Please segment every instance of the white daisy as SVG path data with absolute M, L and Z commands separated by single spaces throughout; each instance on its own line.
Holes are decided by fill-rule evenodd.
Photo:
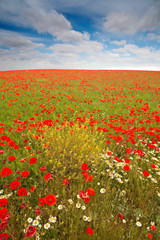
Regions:
M 83 205 L 81 208 L 83 209 L 81 210 L 86 210 L 86 206 Z
M 73 200 L 71 199 L 70 199 L 67 201 L 71 204 L 73 204 Z
M 47 229 L 51 228 L 50 227 L 50 225 L 51 224 L 48 223 L 44 224 L 44 228 Z
M 88 217 L 84 215 L 83 218 L 84 221 L 88 221 Z
M 101 188 L 100 191 L 100 193 L 105 193 L 107 191 L 103 188 Z
M 57 221 L 57 217 L 55 217 L 51 216 L 49 219 L 50 222 L 55 223 Z
M 142 226 L 141 222 L 137 221 L 136 224 L 139 228 L 140 227 Z
M 64 209 L 63 208 L 63 205 L 59 205 L 58 208 L 60 210 Z
M 29 218 L 27 219 L 28 223 L 30 223 L 34 220 L 31 218 Z
M 80 203 L 76 203 L 76 208 L 80 208 L 81 206 L 81 204 Z
M 34 220 L 33 222 L 33 226 L 37 226 L 39 223 L 39 221 L 38 220 Z

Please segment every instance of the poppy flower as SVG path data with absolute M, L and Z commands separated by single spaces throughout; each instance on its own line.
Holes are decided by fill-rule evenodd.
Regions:
M 41 211 L 40 208 L 37 208 L 36 211 L 37 214 L 40 215 L 43 213 Z
M 51 177 L 51 173 L 47 173 L 49 174 L 45 174 L 44 177 L 45 181 L 46 179 L 46 183 L 48 183 L 49 180 L 54 178 Z
M 89 226 L 86 231 L 86 232 L 88 235 L 92 235 L 94 232 Z
M 56 203 L 57 199 L 56 199 L 55 195 L 49 194 L 51 195 L 46 196 L 44 199 L 46 204 L 51 205 L 57 204 Z
M 81 167 L 81 169 L 83 169 L 85 171 L 89 170 L 88 169 L 88 165 L 85 163 L 83 163 Z
M 151 228 L 153 231 L 157 229 L 156 228 L 155 225 L 152 225 Z
M 44 206 L 45 202 L 46 201 L 42 198 L 39 198 L 39 205 Z
M 40 169 L 41 171 L 45 171 L 47 169 L 46 166 L 42 166 Z
M 9 160 L 12 161 L 13 161 L 17 158 L 16 157 L 12 155 L 13 156 L 9 156 Z
M 22 178 L 28 177 L 30 175 L 28 171 L 26 170 L 25 170 L 21 172 Z
M 89 196 L 94 196 L 95 195 L 95 191 L 91 188 L 89 188 L 88 187 L 87 192 Z
M 155 169 L 157 168 L 155 164 L 152 164 L 152 168 Z
M 152 239 L 153 237 L 149 232 L 148 234 L 148 238 Z
M 125 158 L 125 163 L 130 163 L 130 160 L 127 158 Z
M 12 170 L 10 168 L 6 167 L 2 169 L 1 172 L 1 176 L 4 177 L 8 176 L 8 175 L 12 174 Z
M 0 218 L 4 218 L 7 213 L 8 209 L 7 208 L 3 208 L 1 209 L 0 210 Z
M 122 220 L 124 218 L 119 212 L 118 217 Z
M 7 233 L 4 233 L 0 234 L 0 239 L 7 240 L 8 240 L 9 236 L 9 234 Z
M 5 153 L 4 152 L 1 148 L 0 153 L 1 154 Z
M 18 191 L 18 195 L 21 196 L 27 195 L 27 190 L 26 189 L 22 187 L 22 189 L 21 187 Z
M 30 191 L 33 192 L 37 189 L 33 186 L 34 187 L 31 187 Z
M 84 199 L 85 203 L 88 203 L 90 200 L 90 198 L 88 197 Z
M 126 153 L 129 153 L 127 154 L 131 153 L 132 149 L 131 148 L 127 148 L 126 151 Z
M 86 182 L 90 181 L 88 180 L 93 181 L 92 179 L 92 175 L 88 175 L 88 172 L 85 176 L 85 182 Z
M 33 159 L 32 157 L 29 161 L 29 164 L 33 164 L 37 162 L 36 161 L 39 159 L 33 157 Z
M 8 224 L 8 222 L 7 221 L 3 221 L 0 225 L 0 231 L 4 230 L 7 226 Z
M 22 203 L 20 207 L 23 209 L 25 209 L 27 205 L 24 203 Z
M 12 191 L 13 190 L 19 187 L 21 183 L 18 181 L 13 181 L 10 186 L 11 186 Z
M 150 175 L 147 170 L 145 170 L 144 172 L 143 170 L 143 174 L 145 177 L 149 177 L 149 175 Z
M 1 199 L 0 200 L 0 207 L 3 207 L 8 204 L 8 199 L 4 198 L 3 198 Z
M 27 231 L 24 237 L 33 237 L 36 231 L 36 228 L 34 226 L 30 225 L 27 229 Z
M 67 178 L 63 180 L 63 182 L 66 186 L 69 185 L 69 180 Z
M 8 222 L 10 219 L 10 214 L 7 213 L 3 219 L 2 217 L 2 222 Z
M 122 168 L 126 171 L 129 171 L 130 169 L 128 165 L 126 165 Z

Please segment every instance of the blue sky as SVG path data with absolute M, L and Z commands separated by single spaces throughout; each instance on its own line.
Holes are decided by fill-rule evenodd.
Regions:
M 0 0 L 0 70 L 35 69 L 123 69 L 146 70 L 160 70 L 160 0 L 87 0 L 83 1 L 75 0 Z

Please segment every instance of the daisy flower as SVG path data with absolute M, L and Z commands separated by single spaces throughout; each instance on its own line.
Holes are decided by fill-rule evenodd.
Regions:
M 100 191 L 100 193 L 105 193 L 107 191 L 103 188 L 101 188 Z
M 137 221 L 136 224 L 139 228 L 140 227 L 142 226 L 141 222 Z
M 30 223 L 34 220 L 31 218 L 29 218 L 27 219 L 28 223 Z
M 55 223 L 57 221 L 57 217 L 55 217 L 51 216 L 49 219 L 50 222 Z
M 44 224 L 44 228 L 47 229 L 51 228 L 50 227 L 50 225 L 51 224 L 48 223 Z

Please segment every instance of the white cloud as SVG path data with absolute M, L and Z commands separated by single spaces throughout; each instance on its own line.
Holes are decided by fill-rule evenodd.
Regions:
M 11 3 L 12 7 L 11 9 L 9 5 L 8 9 L 6 5 L 1 3 L 2 9 L 6 11 L 5 13 L 1 10 L 0 9 L 0 14 L 2 14 L 0 18 L 5 19 L 6 16 L 7 21 L 11 22 L 19 26 L 31 27 L 36 30 L 37 30 L 38 33 L 47 33 L 47 32 L 54 36 L 58 40 L 60 40 L 66 42 L 72 41 L 77 42 L 82 40 L 86 38 L 87 34 L 86 33 L 82 33 L 78 31 L 73 30 L 72 27 L 71 23 L 65 18 L 63 14 L 58 13 L 57 11 L 52 8 L 49 10 L 40 7 L 40 2 L 36 1 L 28 1 L 21 3 L 17 1 L 17 8 L 19 11 L 16 10 L 15 5 L 14 7 Z
M 118 46 L 122 46 L 126 44 L 126 40 L 122 40 L 120 41 L 114 40 L 116 41 L 111 41 L 111 43 Z
M 17 33 L 12 32 L 3 30 L 0 30 L 0 47 L 5 46 L 11 49 L 17 50 L 21 50 L 26 51 L 36 48 L 44 47 L 44 44 L 40 43 L 37 43 L 33 42 L 29 39 L 28 38 Z
M 104 29 L 107 31 L 115 33 L 124 33 L 130 35 L 132 35 L 139 31 L 143 31 L 154 30 L 158 27 L 160 26 L 160 3 L 159 1 L 155 3 L 141 16 L 136 15 L 138 14 L 132 13 L 122 12 L 118 12 L 114 11 L 109 13 L 105 19 L 104 25 Z
M 153 33 L 149 33 L 147 36 L 149 40 L 157 40 L 155 41 L 160 42 L 160 35 L 157 35 Z

